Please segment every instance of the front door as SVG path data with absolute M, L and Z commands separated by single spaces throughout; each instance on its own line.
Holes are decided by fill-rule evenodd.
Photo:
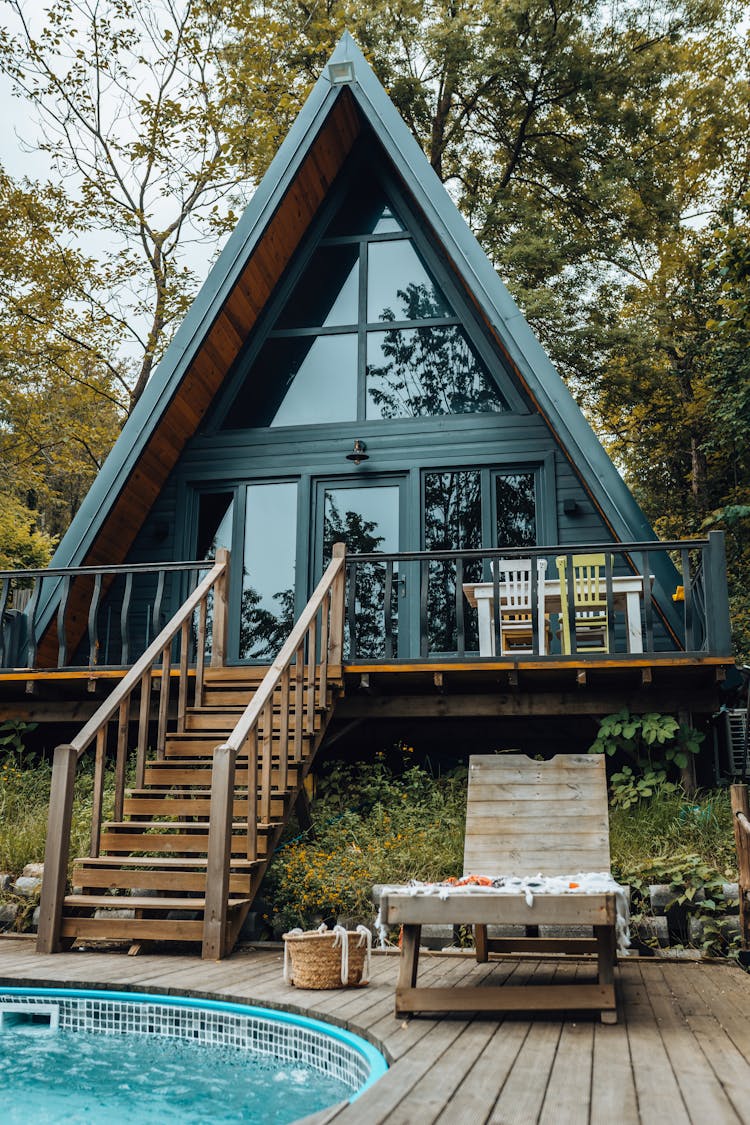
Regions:
M 315 528 L 312 585 L 318 580 L 331 557 L 334 543 L 345 542 L 348 555 L 376 552 L 387 554 L 400 551 L 404 542 L 406 474 L 350 478 L 317 479 L 313 491 L 313 524 Z M 345 658 L 349 661 L 405 655 L 408 626 L 403 608 L 408 604 L 405 595 L 406 575 L 395 566 L 389 570 L 388 564 L 372 562 L 358 566 L 354 591 L 348 581 L 347 604 L 352 611 L 345 633 Z M 386 591 L 390 588 L 389 613 L 385 607 Z

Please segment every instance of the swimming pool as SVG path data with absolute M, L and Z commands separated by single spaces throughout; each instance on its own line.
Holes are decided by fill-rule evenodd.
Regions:
M 0 1092 L 4 1124 L 32 1121 L 49 1125 L 85 1121 L 94 1125 L 126 1120 L 136 1125 L 155 1125 L 169 1117 L 184 1123 L 241 1121 L 263 1125 L 284 1125 L 341 1101 L 356 1099 L 384 1073 L 388 1065 L 380 1052 L 367 1041 L 346 1030 L 304 1016 L 228 1002 L 195 998 L 97 990 L 1 987 L 0 992 Z

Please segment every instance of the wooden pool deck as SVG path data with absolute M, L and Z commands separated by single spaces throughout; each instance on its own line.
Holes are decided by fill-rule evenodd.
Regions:
M 498 1125 L 613 1125 L 658 1125 L 750 1123 L 750 976 L 737 967 L 720 964 L 637 959 L 624 960 L 617 970 L 621 1022 L 609 1027 L 590 1016 L 475 1018 L 416 1018 L 398 1021 L 393 1015 L 397 957 L 376 954 L 368 988 L 322 992 L 297 990 L 283 984 L 281 951 L 238 949 L 228 960 L 212 963 L 174 953 L 145 953 L 133 958 L 117 952 L 76 952 L 51 956 L 38 955 L 29 940 L 0 940 L 0 986 L 23 983 L 116 988 L 236 999 L 318 1016 L 365 1035 L 385 1051 L 391 1065 L 388 1074 L 352 1106 L 343 1105 L 309 1119 L 307 1124 L 387 1125 L 479 1125 L 486 1122 Z M 568 959 L 565 963 L 512 959 L 479 966 L 468 955 L 422 955 L 424 983 L 446 985 L 506 977 L 516 982 L 587 978 L 593 966 Z

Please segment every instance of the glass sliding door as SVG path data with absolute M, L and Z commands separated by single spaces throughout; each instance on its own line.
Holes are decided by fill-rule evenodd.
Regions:
M 259 484 L 249 483 L 245 488 L 244 523 L 239 626 L 238 658 L 242 661 L 272 661 L 291 631 L 295 618 L 295 590 L 297 531 L 297 482 L 272 482 Z
M 316 573 L 318 577 L 330 560 L 334 543 L 345 542 L 348 554 L 391 553 L 400 550 L 403 511 L 402 496 L 405 478 L 375 478 L 371 482 L 319 481 L 316 488 Z M 375 659 L 399 654 L 399 644 L 403 645 L 400 605 L 403 599 L 405 582 L 395 566 L 391 571 L 384 563 L 372 562 L 357 566 L 355 590 L 347 590 L 347 604 L 353 611 L 345 631 L 345 660 Z M 389 610 L 386 614 L 386 590 L 390 587 Z
M 488 548 L 522 548 L 537 543 L 537 469 L 505 469 L 483 468 L 423 472 L 423 546 L 426 551 L 455 551 Z M 479 647 L 476 616 L 463 599 L 463 630 L 460 625 L 461 585 L 491 579 L 490 568 L 480 560 L 452 561 L 430 561 L 428 572 L 426 636 L 421 637 L 422 654 L 477 652 Z

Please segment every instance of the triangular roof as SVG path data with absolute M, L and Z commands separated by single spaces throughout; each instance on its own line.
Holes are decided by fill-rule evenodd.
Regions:
M 133 540 L 189 438 L 193 435 L 362 130 L 370 126 L 432 234 L 446 254 L 457 277 L 521 383 L 542 414 L 616 540 L 654 540 L 654 532 L 522 314 L 349 33 L 345 33 L 186 316 L 54 555 L 51 566 L 102 565 L 124 561 Z M 54 584 L 49 583 L 36 618 L 44 629 L 54 605 Z M 348 63 L 352 80 L 332 82 L 331 73 Z

